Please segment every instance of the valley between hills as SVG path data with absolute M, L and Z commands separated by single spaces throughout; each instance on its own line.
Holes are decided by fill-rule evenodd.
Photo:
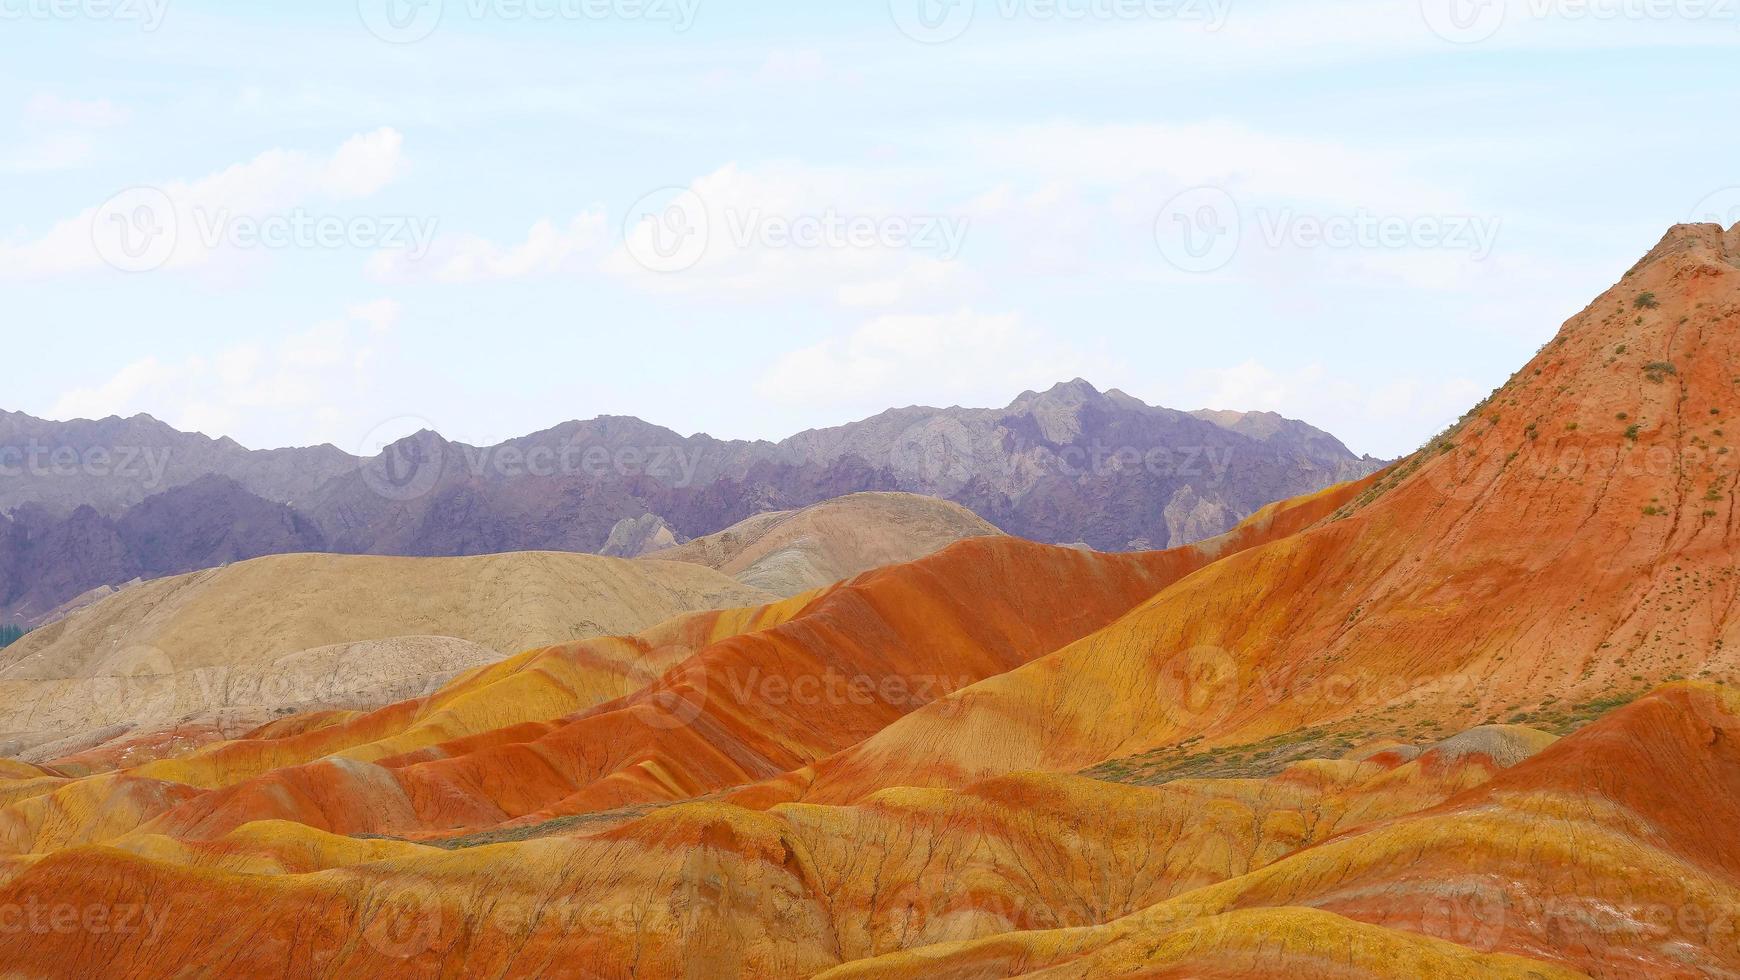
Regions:
M 1257 500 L 1142 480 L 1112 507 L 1116 473 L 999 486 L 952 454 L 919 468 L 933 482 L 819 493 L 866 454 L 897 461 L 913 428 L 975 447 L 1023 430 L 1048 452 L 1111 420 L 1163 418 L 1127 396 L 1070 385 L 986 414 L 895 414 L 850 436 L 797 436 L 806 499 L 751 494 L 753 514 L 699 489 L 648 488 L 585 530 L 587 546 L 492 556 L 269 555 L 103 595 L 0 652 L 7 757 L 0 760 L 0 906 L 25 918 L 0 933 L 6 975 L 393 977 L 1716 977 L 1740 975 L 1740 583 L 1735 572 L 1740 410 L 1740 226 L 1678 225 L 1485 400 L 1410 457 L 1388 465 L 1342 457 L 1314 436 L 1286 450 L 1303 488 Z M 347 493 L 364 468 L 325 477 L 318 495 L 351 501 L 362 552 L 410 527 L 460 529 L 533 506 L 509 486 L 490 495 L 446 468 L 415 504 Z M 1164 421 L 1274 457 L 1279 423 L 1166 415 Z M 432 501 L 473 501 L 473 519 L 430 525 Z M 712 509 L 713 530 L 667 518 Z M 126 525 L 87 501 L 80 521 Z M 748 486 L 760 463 L 720 477 Z

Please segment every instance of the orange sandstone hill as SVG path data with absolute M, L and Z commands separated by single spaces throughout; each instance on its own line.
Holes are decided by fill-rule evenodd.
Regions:
M 1740 695 L 1735 694 L 1735 463 L 1727 428 L 1740 410 L 1740 227 L 1680 226 L 1494 395 L 1415 456 L 1370 479 L 1267 508 L 1224 538 L 1169 552 L 1114 557 L 986 536 L 767 606 L 684 615 L 639 634 L 538 649 L 461 676 L 432 695 L 371 712 L 304 714 L 193 752 L 139 747 L 121 767 L 76 757 L 0 764 L 0 913 L 0 975 L 391 977 L 1695 977 L 1740 975 Z

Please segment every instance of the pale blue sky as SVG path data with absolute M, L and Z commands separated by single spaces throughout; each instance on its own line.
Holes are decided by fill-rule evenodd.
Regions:
M 816 3 L 707 0 L 453 0 L 271 3 L 182 0 L 0 0 L 0 172 L 7 204 L 0 239 L 8 381 L 2 407 L 53 417 L 143 412 L 257 447 L 327 441 L 353 451 L 423 423 L 470 442 L 491 442 L 570 418 L 629 413 L 687 432 L 773 438 L 911 403 L 989 405 L 1076 374 L 1172 408 L 1274 409 L 1330 429 L 1361 453 L 1406 453 L 1504 378 L 1673 224 L 1700 214 L 1740 221 L 1740 132 L 1733 124 L 1740 71 L 1740 0 L 1597 0 L 1598 19 L 1570 0 L 1374 0 L 1362 3 L 1220 0 L 956 0 L 923 21 L 917 0 Z M 703 250 L 659 257 L 639 216 L 707 224 Z

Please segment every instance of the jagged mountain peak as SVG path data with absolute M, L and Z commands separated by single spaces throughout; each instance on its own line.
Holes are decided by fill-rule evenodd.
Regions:
M 1061 382 L 1043 392 L 1030 390 L 1024 392 L 1008 405 L 1008 411 L 1030 411 L 1038 404 L 1058 404 L 1076 406 L 1098 402 L 1107 397 L 1086 379 L 1076 378 L 1066 382 Z

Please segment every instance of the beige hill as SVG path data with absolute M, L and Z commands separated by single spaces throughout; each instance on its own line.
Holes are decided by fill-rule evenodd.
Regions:
M 28 763 L 52 762 L 95 752 L 122 768 L 137 750 L 154 759 L 165 743 L 194 747 L 208 740 L 237 738 L 289 715 L 366 710 L 427 696 L 469 671 L 501 661 L 502 653 L 467 640 L 437 636 L 406 636 L 326 646 L 291 654 L 269 663 L 197 668 L 162 676 L 149 670 L 150 650 L 136 652 L 125 673 L 99 671 L 103 676 L 40 682 L 33 699 L 43 706 L 33 723 L 64 721 L 60 727 L 0 744 L 0 753 Z M 131 712 L 128 721 L 84 730 L 78 713 L 123 698 Z M 164 717 L 176 718 L 173 729 L 151 732 L 151 721 Z M 69 725 L 74 734 L 61 736 Z
M 963 539 L 1003 533 L 959 504 L 927 496 L 899 493 L 859 493 L 793 511 L 771 512 L 753 517 L 719 533 L 648 555 L 654 559 L 695 563 L 719 570 L 752 587 L 788 597 L 845 579 L 875 568 L 916 560 Z
M 33 633 L 0 653 L 0 753 L 8 754 L 97 730 L 162 724 L 238 710 L 245 715 L 319 705 L 350 707 L 384 703 L 520 650 L 591 637 L 634 633 L 688 611 L 764 604 L 773 597 L 700 565 L 556 553 L 521 553 L 469 558 L 399 558 L 323 555 L 277 556 L 136 585 Z

